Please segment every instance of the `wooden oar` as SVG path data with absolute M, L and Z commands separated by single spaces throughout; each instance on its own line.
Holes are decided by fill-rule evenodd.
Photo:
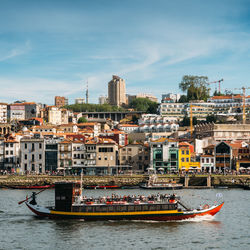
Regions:
M 28 201 L 31 197 L 32 199 L 33 194 L 29 197 L 25 197 L 27 198 L 23 200 L 18 202 L 19 205 L 26 201 Z M 46 190 L 47 189 L 44 189 L 40 191 L 36 193 L 34 194 L 37 195 Z

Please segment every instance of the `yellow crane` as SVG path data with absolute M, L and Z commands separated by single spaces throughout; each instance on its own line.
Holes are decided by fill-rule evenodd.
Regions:
M 201 106 L 195 105 L 191 103 L 190 106 L 190 138 L 192 138 L 193 134 L 193 109 L 194 107 L 201 108 L 203 107 Z
M 246 89 L 250 89 L 250 87 L 242 87 L 240 88 L 233 88 L 236 90 L 242 90 L 243 94 L 243 103 L 242 108 L 243 106 L 242 117 L 242 123 L 245 124 L 246 122 Z

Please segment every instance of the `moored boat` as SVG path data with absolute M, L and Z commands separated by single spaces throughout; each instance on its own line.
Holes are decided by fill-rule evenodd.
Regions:
M 32 196 L 18 203 L 25 202 L 29 209 L 38 216 L 56 219 L 62 218 L 75 219 L 83 219 L 87 221 L 98 220 L 141 220 L 164 221 L 181 220 L 191 218 L 198 216 L 210 215 L 214 215 L 219 212 L 225 202 L 222 202 L 217 205 L 210 206 L 206 205 L 198 209 L 190 209 L 181 202 L 179 198 L 174 195 L 166 195 L 160 194 L 153 196 L 146 197 L 144 196 L 131 196 L 117 197 L 119 196 L 93 198 L 89 198 L 82 196 L 80 184 L 79 183 L 65 182 L 56 183 L 55 188 L 55 207 L 44 207 L 37 204 L 36 199 L 36 194 L 34 191 Z
M 15 189 L 48 189 L 53 188 L 56 186 L 53 184 L 48 184 L 46 185 L 14 185 L 8 186 L 8 188 Z
M 158 180 L 158 178 L 156 174 L 151 174 L 149 177 L 148 181 L 145 183 L 139 184 L 140 188 L 144 189 L 157 190 L 168 190 L 181 189 L 183 188 L 183 184 L 179 184 L 172 180 L 170 180 L 167 182 L 163 182 Z

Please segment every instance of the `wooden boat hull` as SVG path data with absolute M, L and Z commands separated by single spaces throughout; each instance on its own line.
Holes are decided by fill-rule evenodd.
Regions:
M 128 212 L 71 212 L 57 211 L 47 208 L 36 205 L 32 205 L 26 201 L 26 204 L 31 211 L 40 217 L 47 217 L 53 219 L 83 219 L 86 221 L 111 220 L 136 220 L 159 221 L 170 221 L 183 220 L 196 217 L 197 216 L 211 215 L 213 216 L 218 213 L 224 204 L 224 202 L 220 204 L 206 209 L 200 210 L 185 211 L 179 210 L 174 210 L 152 211 Z
M 18 186 L 10 186 L 7 188 L 16 189 L 48 189 L 53 188 L 56 186 L 52 184 L 53 185 L 40 185 L 24 186 L 19 185 L 21 186 L 16 185 Z
M 183 185 L 177 185 L 161 186 L 154 186 L 140 185 L 140 188 L 144 189 L 155 190 L 171 190 L 175 189 L 174 190 L 178 189 L 182 189 L 183 187 Z

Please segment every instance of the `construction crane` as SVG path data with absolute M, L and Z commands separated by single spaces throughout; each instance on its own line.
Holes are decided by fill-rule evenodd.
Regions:
M 240 88 L 234 88 L 234 90 L 242 90 L 243 94 L 243 103 L 242 108 L 243 106 L 242 117 L 242 123 L 245 124 L 246 124 L 246 89 L 250 89 L 250 87 L 242 87 Z
M 218 86 L 219 94 L 221 89 L 220 83 L 225 80 L 223 79 L 221 79 L 219 80 L 207 83 L 207 84 L 211 85 L 209 84 L 218 83 L 219 83 Z
M 193 134 L 193 109 L 194 107 L 201 108 L 203 107 L 201 106 L 193 105 L 191 102 L 190 107 L 190 138 L 192 138 Z

